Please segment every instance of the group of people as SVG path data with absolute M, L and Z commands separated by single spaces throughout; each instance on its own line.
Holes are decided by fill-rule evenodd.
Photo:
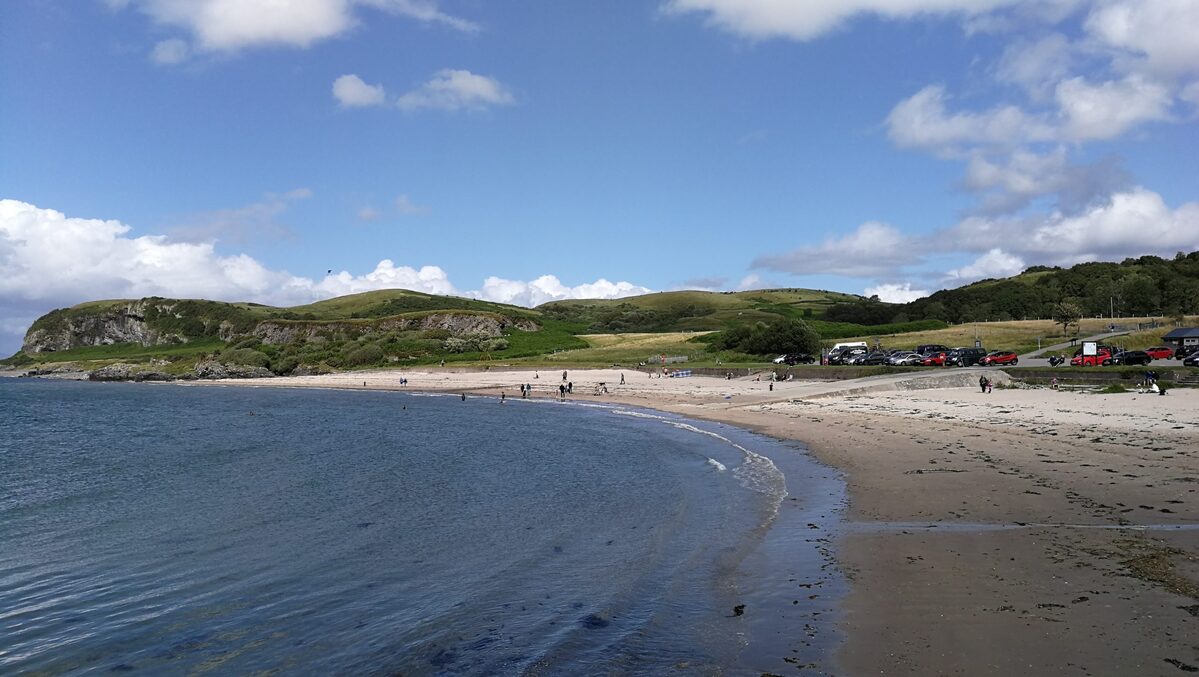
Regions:
M 993 388 L 993 383 L 992 379 L 984 375 L 979 377 L 979 382 L 980 388 L 982 393 L 988 393 L 992 392 Z

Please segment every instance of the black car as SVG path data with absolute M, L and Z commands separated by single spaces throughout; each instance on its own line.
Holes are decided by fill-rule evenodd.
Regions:
M 812 364 L 816 362 L 816 358 L 810 354 L 804 353 L 800 353 L 798 354 L 787 354 L 784 358 L 783 363 L 793 366 L 797 364 Z
M 889 363 L 890 354 L 885 351 L 876 351 L 868 354 L 855 364 L 870 366 L 885 365 Z
M 938 344 L 927 344 L 923 345 L 916 346 L 915 352 L 921 355 L 927 356 L 928 355 L 951 351 L 948 347 Z
M 1152 357 L 1145 352 L 1140 350 L 1128 350 L 1119 352 L 1103 362 L 1104 365 L 1147 365 L 1152 361 Z
M 982 359 L 988 354 L 988 351 L 982 348 L 972 348 L 963 347 L 954 349 L 946 355 L 946 366 L 956 366 L 967 367 L 981 364 Z
M 1195 346 L 1186 346 L 1184 347 L 1180 347 L 1176 349 L 1174 357 L 1175 359 L 1184 360 L 1195 354 L 1199 351 Z
M 1196 350 L 1183 359 L 1183 366 L 1194 367 L 1199 366 L 1199 350 Z

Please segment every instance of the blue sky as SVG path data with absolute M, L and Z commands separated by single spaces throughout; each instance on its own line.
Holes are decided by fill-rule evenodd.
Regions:
M 1025 267 L 1199 249 L 1199 40 L 1199 4 L 1188 0 L 813 0 L 662 0 L 618 3 L 359 0 L 27 0 L 4 4 L 0 20 L 0 351 L 13 351 L 29 322 L 46 310 L 98 297 L 193 296 L 290 304 L 367 289 L 396 286 L 531 305 L 556 298 L 625 295 L 649 290 L 802 286 L 871 294 L 898 301 Z

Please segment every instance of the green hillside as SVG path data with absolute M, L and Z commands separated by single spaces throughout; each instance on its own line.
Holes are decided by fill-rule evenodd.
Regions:
M 836 304 L 862 301 L 862 297 L 836 292 L 802 289 L 774 289 L 738 292 L 674 291 L 610 300 L 574 300 L 550 302 L 536 308 L 546 316 L 572 323 L 583 324 L 592 332 L 646 332 L 714 330 L 738 323 L 775 322 L 782 318 L 802 319 L 819 317 Z

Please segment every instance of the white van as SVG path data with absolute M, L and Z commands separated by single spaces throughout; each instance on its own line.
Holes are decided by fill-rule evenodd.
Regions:
M 832 347 L 829 352 L 833 352 L 848 348 L 859 348 L 868 349 L 868 344 L 865 342 L 847 342 L 845 343 L 838 343 L 833 346 Z

